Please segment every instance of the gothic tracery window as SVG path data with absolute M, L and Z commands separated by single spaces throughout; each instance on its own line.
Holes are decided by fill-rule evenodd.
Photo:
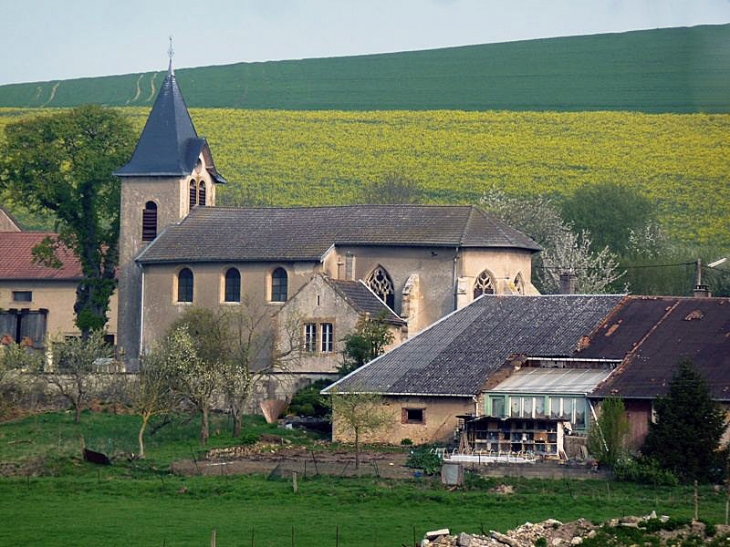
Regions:
M 495 285 L 491 275 L 487 271 L 483 271 L 476 279 L 474 284 L 474 288 L 473 295 L 475 299 L 482 295 L 487 294 L 495 294 Z
M 394 308 L 395 299 L 393 283 L 389 275 L 385 269 L 378 265 L 368 276 L 366 280 L 366 283 L 372 291 L 392 309 Z
M 525 293 L 525 287 L 524 280 L 521 273 L 518 273 L 515 278 L 514 280 L 514 284 L 516 293 L 520 295 L 524 295 Z

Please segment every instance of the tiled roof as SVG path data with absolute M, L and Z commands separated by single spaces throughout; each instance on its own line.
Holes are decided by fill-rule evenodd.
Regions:
M 206 140 L 198 137 L 173 71 L 169 70 L 153 106 L 130 161 L 113 174 L 122 177 L 140 176 L 161 177 L 171 176 L 176 177 L 187 176 L 192 173 L 201 152 L 205 154 L 209 171 L 216 182 L 225 182 L 224 178 L 216 172 Z
M 356 311 L 367 314 L 371 319 L 381 318 L 386 322 L 395 325 L 402 326 L 407 323 L 396 314 L 362 282 L 358 281 L 336 280 L 325 278 L 327 282 L 333 286 L 353 307 Z
M 619 351 L 627 350 L 628 355 L 614 373 L 593 393 L 597 396 L 615 395 L 623 398 L 652 398 L 665 395 L 679 360 L 690 359 L 709 385 L 713 399 L 730 402 L 730 298 L 633 297 L 626 300 L 605 322 L 592 338 L 590 346 L 577 356 L 606 355 L 605 347 L 611 346 L 613 339 Z
M 283 208 L 235 208 L 197 207 L 178 224 L 167 228 L 138 258 L 141 263 L 168 262 L 266 261 L 287 260 L 319 261 L 333 245 L 396 246 L 515 248 L 534 252 L 541 249 L 533 240 L 474 206 L 367 205 L 361 206 Z
M 82 278 L 82 271 L 79 262 L 68 248 L 61 246 L 58 250 L 57 254 L 63 265 L 60 269 L 50 268 L 33 262 L 32 248 L 42 242 L 45 237 L 54 237 L 58 235 L 50 232 L 0 232 L 0 280 L 78 280 Z
M 347 376 L 330 388 L 391 394 L 472 396 L 477 394 L 489 375 L 502 366 L 510 355 L 517 353 L 538 357 L 572 356 L 580 338 L 594 330 L 602 320 L 622 299 L 621 295 L 493 296 L 487 295 L 446 317 L 401 345 Z

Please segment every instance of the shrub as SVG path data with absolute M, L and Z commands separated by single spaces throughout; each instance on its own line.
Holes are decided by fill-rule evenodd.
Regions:
M 405 438 L 401 440 L 400 445 L 403 446 L 411 446 L 413 445 L 413 441 L 412 440 L 408 438 Z
M 670 470 L 662 468 L 660 464 L 654 459 L 645 457 L 640 459 L 628 458 L 624 458 L 617 461 L 613 468 L 614 478 L 619 481 L 630 482 L 660 486 L 674 486 L 679 484 L 678 478 Z
M 240 445 L 252 445 L 256 443 L 260 440 L 261 436 L 257 433 L 252 431 L 244 431 L 239 438 Z
M 422 470 L 425 475 L 434 475 L 440 472 L 442 464 L 441 457 L 430 448 L 426 447 L 424 447 L 411 451 L 407 460 L 406 465 L 408 467 Z
M 324 396 L 320 395 L 320 391 L 329 386 L 332 382 L 328 380 L 317 380 L 311 384 L 297 391 L 294 395 L 289 406 L 289 413 L 297 416 L 314 417 L 324 417 L 328 415 L 329 409 Z

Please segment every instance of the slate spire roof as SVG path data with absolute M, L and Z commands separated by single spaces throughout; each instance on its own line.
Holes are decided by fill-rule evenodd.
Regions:
M 201 152 L 205 155 L 208 165 L 208 170 L 215 181 L 221 183 L 227 182 L 215 169 L 206 139 L 198 137 L 194 126 L 170 63 L 167 73 L 130 161 L 113 174 L 122 177 L 178 177 L 187 176 L 192 173 Z
M 539 245 L 530 238 L 474 206 L 377 205 L 357 206 L 276 208 L 242 208 L 196 207 L 178 224 L 169 227 L 137 257 L 140 263 L 222 262 L 238 261 L 321 261 L 333 245 L 410 247 L 479 248 L 510 248 L 536 252 L 540 250 Z

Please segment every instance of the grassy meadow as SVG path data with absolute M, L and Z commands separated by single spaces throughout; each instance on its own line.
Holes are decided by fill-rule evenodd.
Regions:
M 377 111 L 366 112 L 209 109 L 190 110 L 199 134 L 208 138 L 218 169 L 230 182 L 219 190 L 219 205 L 251 205 L 274 206 L 347 204 L 358 202 L 364 187 L 394 171 L 409 176 L 421 186 L 426 203 L 477 203 L 486 190 L 495 187 L 513 195 L 546 194 L 567 195 L 582 185 L 609 181 L 631 186 L 657 203 L 661 224 L 676 241 L 730 247 L 730 160 L 730 114 L 646 114 L 626 112 L 596 112 L 562 113 L 553 112 Z M 3 126 L 21 117 L 37 115 L 37 110 L 0 109 L 0 140 Z M 141 132 L 148 109 L 128 108 L 122 110 Z
M 100 467 L 80 461 L 79 437 L 83 435 L 89 448 L 120 454 L 134 449 L 138 419 L 132 416 L 86 412 L 77 426 L 70 413 L 39 414 L 0 424 L 0 545 L 87 546 L 148 545 L 189 546 L 208 544 L 214 528 L 219 546 L 338 545 L 350 547 L 411 544 L 428 530 L 447 527 L 454 531 L 507 530 L 528 521 L 535 522 L 550 518 L 566 521 L 581 517 L 598 521 L 625 515 L 661 514 L 685 518 L 693 516 L 691 488 L 648 487 L 602 481 L 585 481 L 471 478 L 464 488 L 449 491 L 430 478 L 396 481 L 373 477 L 351 478 L 312 476 L 300 480 L 298 492 L 293 491 L 291 480 L 261 476 L 175 476 L 168 471 L 171 461 L 200 455 L 201 449 L 195 440 L 198 423 L 181 417 L 149 438 L 146 461 L 129 461 L 119 456 L 111 467 Z M 704 486 L 700 491 L 700 517 L 715 523 L 724 522 L 725 494 Z M 294 442 L 325 449 L 299 434 L 264 424 L 260 418 L 250 418 L 245 432 L 266 432 L 287 436 Z M 210 446 L 235 445 L 224 417 L 215 417 Z M 513 484 L 514 494 L 503 495 L 493 491 L 498 484 Z

